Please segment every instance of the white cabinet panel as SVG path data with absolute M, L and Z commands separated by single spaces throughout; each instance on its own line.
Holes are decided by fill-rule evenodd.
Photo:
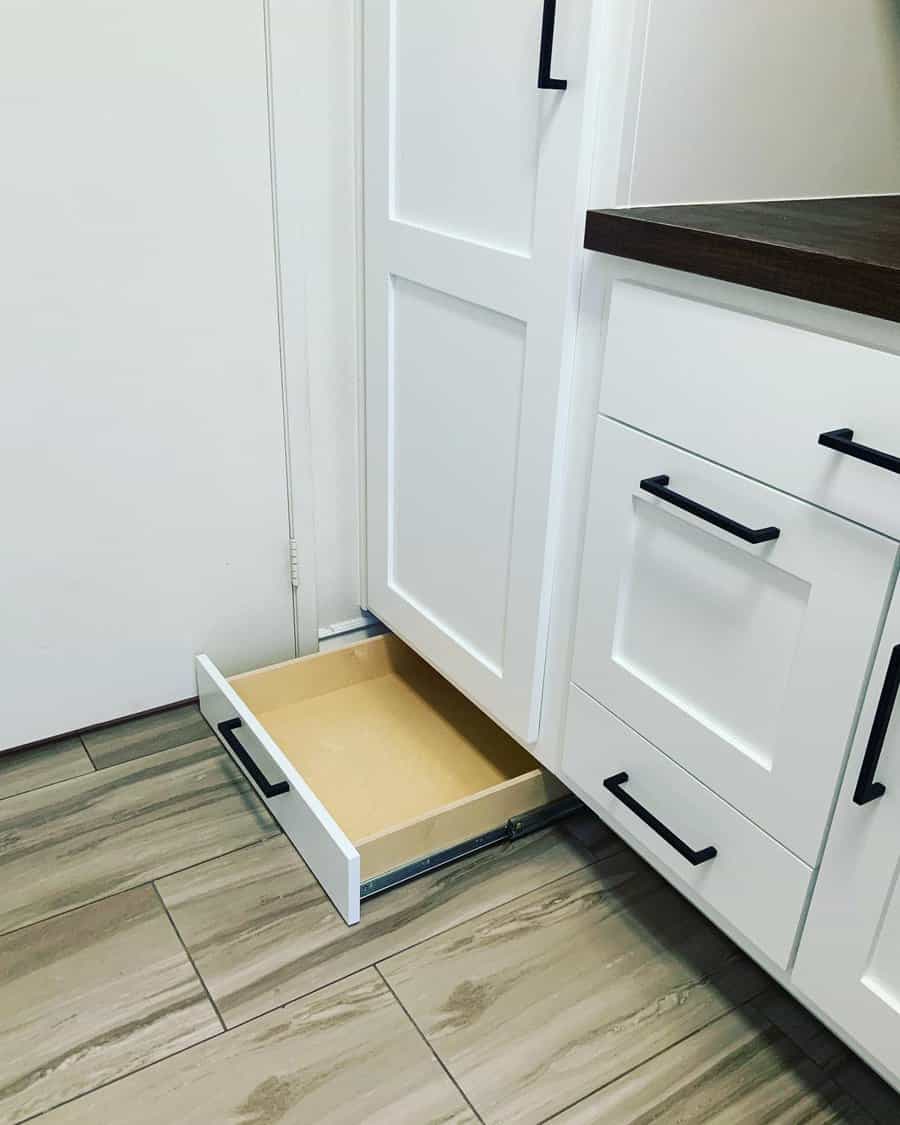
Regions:
M 394 217 L 400 221 L 527 255 L 531 249 L 540 152 L 542 99 L 522 94 L 534 90 L 541 4 L 519 0 L 454 0 L 450 3 L 418 0 L 394 0 L 395 122 Z
M 900 601 L 895 597 L 887 620 L 815 890 L 799 950 L 792 982 L 893 1075 L 900 1075 L 900 796 L 900 715 L 895 694 L 900 673 Z
M 896 556 L 896 543 L 603 418 L 598 423 L 582 572 L 572 680 L 806 862 L 814 865 Z M 778 528 L 778 537 L 754 545 L 677 505 L 681 496 L 753 529 Z M 669 477 L 663 499 L 642 487 L 651 478 Z
M 366 359 L 368 603 L 373 612 L 519 739 L 531 742 L 537 732 L 549 605 L 551 512 L 561 385 L 565 387 L 574 319 L 575 251 L 581 220 L 576 202 L 586 190 L 582 133 L 590 2 L 569 0 L 558 8 L 552 74 L 569 82 L 565 91 L 537 87 L 542 0 L 461 0 L 368 0 L 365 6 Z
M 397 593 L 456 636 L 458 643 L 478 660 L 502 674 L 506 620 L 507 581 L 515 486 L 517 440 L 525 349 L 524 322 L 398 278 L 393 284 L 393 363 L 390 389 L 394 476 L 390 580 Z

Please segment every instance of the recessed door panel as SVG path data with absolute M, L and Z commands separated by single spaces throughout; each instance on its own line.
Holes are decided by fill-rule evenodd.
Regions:
M 633 500 L 631 546 L 622 575 L 611 657 L 618 666 L 763 767 L 771 770 L 778 728 L 812 588 L 807 581 L 699 527 L 641 495 Z M 728 676 L 722 676 L 723 654 L 727 653 Z
M 402 279 L 393 282 L 391 517 L 391 587 L 440 627 L 452 629 L 462 646 L 494 672 L 502 669 L 508 593 L 509 561 L 526 327 L 521 321 Z

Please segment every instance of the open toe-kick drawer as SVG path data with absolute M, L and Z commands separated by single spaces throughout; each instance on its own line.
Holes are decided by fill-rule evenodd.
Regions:
M 460 856 L 558 817 L 576 803 L 562 784 L 407 646 L 389 634 L 329 653 L 302 658 L 226 679 L 206 656 L 197 657 L 198 692 L 204 716 L 286 832 L 348 924 L 359 920 L 360 900 Z

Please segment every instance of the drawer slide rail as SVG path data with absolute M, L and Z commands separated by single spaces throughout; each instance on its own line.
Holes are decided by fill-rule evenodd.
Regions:
M 585 808 L 579 798 L 570 795 L 509 819 L 505 824 L 448 848 L 426 856 L 362 883 L 360 887 L 360 899 L 366 899 L 479 851 L 496 844 L 526 836 L 563 819 Z

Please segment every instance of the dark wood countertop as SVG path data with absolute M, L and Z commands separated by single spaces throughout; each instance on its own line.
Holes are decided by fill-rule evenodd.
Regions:
M 702 275 L 900 322 L 900 195 L 890 196 L 667 206 L 588 211 L 584 245 L 588 249 Z

